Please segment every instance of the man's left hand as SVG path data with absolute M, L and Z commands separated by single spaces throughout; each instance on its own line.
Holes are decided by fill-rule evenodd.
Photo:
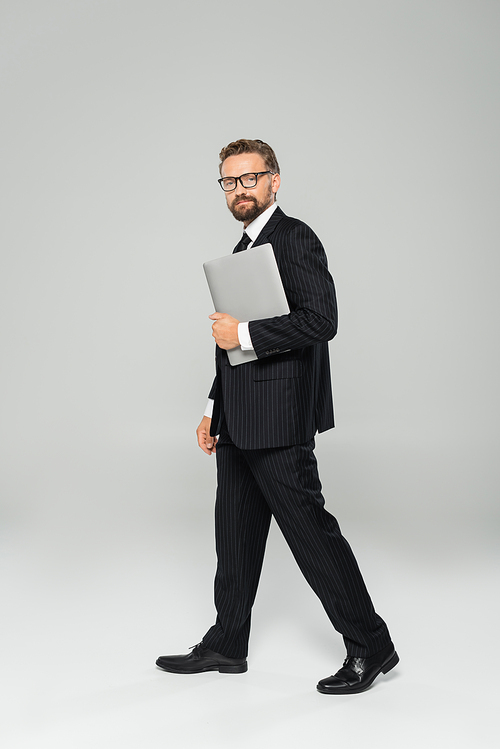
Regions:
M 240 345 L 238 337 L 238 327 L 239 321 L 233 317 L 225 313 L 220 313 L 216 312 L 209 316 L 210 319 L 215 321 L 212 326 L 212 335 L 220 349 L 228 350 L 232 349 Z

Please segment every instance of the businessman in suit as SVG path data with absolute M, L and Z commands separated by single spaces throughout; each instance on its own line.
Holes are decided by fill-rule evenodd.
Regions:
M 215 583 L 216 622 L 188 655 L 160 656 L 156 665 L 172 673 L 196 673 L 214 670 L 225 673 L 246 672 L 251 611 L 256 594 L 271 517 L 274 516 L 304 576 L 319 597 L 334 628 L 342 635 L 348 654 L 339 672 L 318 682 L 317 689 L 324 694 L 352 694 L 368 689 L 379 674 L 391 670 L 399 660 L 384 621 L 375 611 L 350 546 L 343 537 L 336 519 L 325 509 L 314 451 L 314 435 L 334 427 L 328 343 L 337 332 L 337 309 L 335 291 L 322 244 L 308 225 L 285 215 L 275 202 L 280 183 L 280 169 L 273 149 L 261 140 L 238 140 L 220 151 L 220 182 L 229 210 L 244 226 L 243 237 L 233 251 L 238 252 L 271 242 L 290 307 L 290 314 L 261 320 L 239 321 L 225 313 L 213 313 L 212 334 L 216 343 L 216 374 L 205 415 L 197 431 L 199 446 L 208 455 L 216 452 L 218 482 L 215 513 L 217 564 Z M 238 346 L 256 351 L 257 360 L 233 367 L 228 362 L 227 351 Z

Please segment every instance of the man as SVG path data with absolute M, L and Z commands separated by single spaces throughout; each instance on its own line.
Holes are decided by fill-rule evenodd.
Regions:
M 337 310 L 335 292 L 323 247 L 309 226 L 284 214 L 275 202 L 280 183 L 280 169 L 273 149 L 261 140 L 240 140 L 230 144 L 220 152 L 220 182 L 230 211 L 246 230 L 235 251 L 251 251 L 252 247 L 271 242 L 289 303 L 290 314 L 262 320 L 239 321 L 225 313 L 212 313 L 212 334 L 216 342 L 216 374 L 207 411 L 197 430 L 199 447 L 209 455 L 216 451 L 218 481 L 215 518 L 218 565 L 215 580 L 216 621 L 189 655 L 161 656 L 156 664 L 169 673 L 196 673 L 214 670 L 224 673 L 245 673 L 251 611 L 257 589 L 271 517 L 274 516 L 304 576 L 319 597 L 335 629 L 342 634 L 348 653 L 343 666 L 335 675 L 321 680 L 316 688 L 324 694 L 349 694 L 365 691 L 379 674 L 391 670 L 399 661 L 384 621 L 376 614 L 352 552 L 334 517 L 325 510 L 314 452 L 314 435 L 334 427 L 328 344 L 337 331 Z M 257 360 L 232 367 L 225 352 L 238 346 L 256 351 Z

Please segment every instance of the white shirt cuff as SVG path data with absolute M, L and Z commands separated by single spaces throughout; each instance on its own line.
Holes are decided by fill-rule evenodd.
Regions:
M 251 339 L 249 331 L 249 322 L 240 322 L 238 325 L 238 337 L 240 344 L 242 350 L 254 350 Z
M 212 417 L 214 402 L 212 399 L 209 399 L 206 406 L 204 414 L 204 416 L 211 418 L 213 418 Z

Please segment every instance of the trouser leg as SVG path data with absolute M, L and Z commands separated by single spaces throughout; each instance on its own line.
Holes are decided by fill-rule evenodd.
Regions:
M 228 657 L 243 658 L 247 656 L 251 613 L 260 576 L 271 517 L 271 512 L 249 468 L 242 451 L 235 447 L 227 437 L 219 439 L 216 452 L 218 481 L 215 514 L 216 549 L 218 561 L 214 587 L 217 616 L 216 622 L 203 638 L 204 644 L 209 648 Z
M 349 655 L 367 657 L 379 651 L 390 642 L 390 635 L 384 622 L 375 611 L 351 548 L 341 533 L 337 520 L 324 509 L 324 502 L 314 452 L 314 439 L 307 444 L 268 450 L 244 451 L 248 465 L 298 564 L 306 579 L 320 599 L 334 627 L 342 634 Z

